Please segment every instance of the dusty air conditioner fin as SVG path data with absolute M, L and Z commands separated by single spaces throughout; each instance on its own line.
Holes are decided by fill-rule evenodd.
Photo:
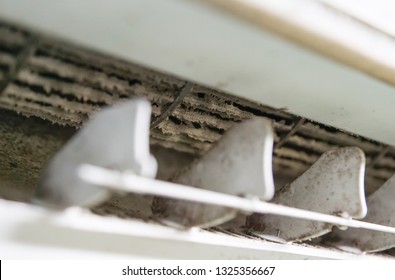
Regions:
M 279 204 L 307 210 L 345 217 L 362 218 L 366 215 L 367 210 L 364 192 L 364 180 L 365 158 L 364 153 L 359 148 L 353 147 L 346 147 L 324 153 L 314 165 L 292 183 L 285 186 L 276 192 L 273 202 Z M 247 227 L 252 228 L 254 233 L 268 238 L 273 237 L 287 241 L 299 241 L 306 240 L 323 235 L 331 231 L 333 225 L 309 220 L 303 220 L 286 217 L 269 215 L 255 214 L 247 218 Z
M 345 231 L 336 231 L 331 238 L 339 239 L 340 240 L 335 244 L 342 248 L 354 246 L 366 252 L 377 252 L 395 247 L 395 235 L 377 231 L 372 231 L 364 229 L 349 229 Z M 387 182 L 367 198 L 368 212 L 366 218 L 362 221 L 395 227 L 395 174 Z
M 181 184 L 237 196 L 254 197 L 264 200 L 270 200 L 274 194 L 272 167 L 273 134 L 270 122 L 261 118 L 254 118 L 236 125 L 225 133 L 219 142 L 215 146 L 199 159 L 195 161 L 171 181 Z M 237 210 L 229 208 L 166 198 L 155 198 L 152 210 L 166 224 L 184 228 L 196 226 L 203 227 L 208 227 L 220 224 L 232 219 L 237 215 Z
M 94 185 L 80 179 L 77 173 L 78 167 L 82 164 L 90 164 L 119 171 L 126 171 L 151 178 L 155 176 L 157 169 L 156 159 L 149 153 L 149 131 L 151 111 L 150 103 L 142 99 L 137 99 L 104 109 L 87 122 L 84 126 L 49 162 L 41 176 L 35 196 L 34 202 L 57 208 L 62 208 L 75 205 L 84 206 L 92 206 L 102 202 L 110 196 L 107 188 Z

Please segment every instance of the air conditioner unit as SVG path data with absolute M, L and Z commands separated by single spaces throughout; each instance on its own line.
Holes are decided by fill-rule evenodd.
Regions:
M 390 121 L 394 116 L 394 62 L 391 54 L 395 44 L 391 31 L 336 1 L 291 0 L 271 1 L 172 0 L 96 1 L 16 1 L 0 0 L 0 237 L 1 255 L 10 258 L 29 258 L 58 257 L 89 258 L 254 259 L 390 259 L 394 257 L 395 235 L 395 220 L 392 200 L 395 196 L 395 134 Z

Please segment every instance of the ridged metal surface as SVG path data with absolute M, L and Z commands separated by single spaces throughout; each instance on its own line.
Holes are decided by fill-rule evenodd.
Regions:
M 146 96 L 153 105 L 153 122 L 163 114 L 177 98 L 187 81 L 114 58 L 19 28 L 4 22 L 0 22 L 0 108 L 15 111 L 25 116 L 34 116 L 57 124 L 79 128 L 87 118 L 103 106 L 110 105 L 135 96 Z M 282 109 L 276 109 L 252 102 L 200 85 L 193 84 L 192 90 L 167 118 L 151 129 L 151 143 L 157 145 L 196 155 L 204 154 L 221 136 L 229 128 L 236 123 L 254 116 L 262 116 L 271 120 L 275 132 L 274 171 L 278 186 L 291 181 L 308 168 L 326 151 L 343 146 L 357 146 L 365 152 L 367 158 L 366 185 L 367 195 L 380 186 L 395 172 L 395 148 L 325 125 L 308 120 L 304 120 Z

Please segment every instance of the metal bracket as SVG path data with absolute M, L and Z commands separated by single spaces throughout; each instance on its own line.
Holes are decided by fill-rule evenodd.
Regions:
M 253 118 L 235 126 L 226 132 L 219 142 L 215 146 L 199 159 L 193 163 L 173 180 L 175 182 L 222 193 L 240 196 L 251 196 L 270 201 L 274 194 L 272 167 L 273 132 L 269 122 L 261 118 Z M 164 223 L 181 227 L 191 227 L 195 226 L 208 227 L 221 224 L 234 218 L 238 211 L 233 209 L 205 204 L 189 202 L 164 198 L 155 198 L 152 209 L 154 213 L 161 217 Z
M 98 166 L 120 171 L 127 171 L 147 177 L 155 177 L 157 169 L 157 163 L 154 157 L 149 153 L 149 134 L 151 107 L 148 101 L 141 99 L 136 99 L 103 110 L 92 118 L 50 161 L 41 176 L 34 201 L 38 203 L 57 208 L 63 208 L 74 205 L 87 206 L 92 206 L 102 202 L 111 194 L 108 188 L 99 187 L 80 179 L 78 175 L 78 167 L 82 164 L 92 164 Z
M 394 201 L 395 197 L 395 174 L 381 187 L 375 192 L 367 198 L 368 213 L 364 221 L 395 227 L 395 205 Z M 337 240 L 339 237 L 341 241 L 337 242 L 336 246 L 343 248 L 346 246 L 354 246 L 366 252 L 377 252 L 395 247 L 395 235 L 387 233 L 372 231 L 364 229 L 347 229 L 349 230 L 333 233 Z
M 353 147 L 348 147 L 326 152 L 320 158 L 314 165 L 292 183 L 284 187 L 277 192 L 273 200 L 274 203 L 327 214 L 339 215 L 343 217 L 362 218 L 366 215 L 367 210 L 364 193 L 364 180 L 365 158 L 364 153 L 359 148 Z M 331 231 L 333 225 L 324 223 L 306 220 L 297 220 L 292 218 L 286 217 L 268 215 L 254 214 L 247 219 L 247 225 L 255 230 L 255 234 L 267 236 L 272 236 L 289 241 L 299 241 L 306 240 L 323 235 Z

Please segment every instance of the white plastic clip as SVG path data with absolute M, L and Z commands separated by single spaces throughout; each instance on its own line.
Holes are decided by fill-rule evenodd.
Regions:
M 107 199 L 110 193 L 109 189 L 93 185 L 81 179 L 78 175 L 78 169 L 81 164 L 90 164 L 120 171 L 127 171 L 151 178 L 155 176 L 157 169 L 156 159 L 149 153 L 149 131 L 151 111 L 150 103 L 142 99 L 137 99 L 108 108 L 95 115 L 50 161 L 41 176 L 34 201 L 51 207 L 62 208 L 75 205 L 84 206 L 92 206 L 102 202 Z
M 393 175 L 385 184 L 367 198 L 368 212 L 367 217 L 362 221 L 388 226 L 395 227 L 395 175 Z M 372 231 L 364 229 L 351 229 L 351 228 L 345 231 L 336 231 L 335 237 L 341 238 L 337 244 L 338 246 L 347 245 L 354 246 L 366 252 L 377 252 L 395 247 L 395 236 L 394 234 L 377 231 Z
M 273 132 L 269 122 L 261 118 L 254 118 L 237 125 L 230 129 L 215 146 L 199 159 L 194 162 L 173 180 L 179 184 L 188 185 L 213 191 L 240 196 L 250 196 L 269 201 L 273 197 L 274 191 L 272 165 Z M 153 204 L 153 212 L 159 216 L 164 223 L 181 227 L 190 227 L 195 226 L 208 227 L 220 224 L 232 219 L 237 215 L 237 210 L 223 207 L 164 198 L 156 198 Z
M 365 159 L 363 151 L 355 147 L 346 147 L 324 153 L 314 165 L 293 182 L 276 192 L 273 202 L 279 204 L 322 213 L 341 216 L 345 218 L 350 217 L 359 219 L 366 215 L 367 210 L 364 193 L 364 181 Z M 255 214 L 248 218 L 247 226 L 248 225 L 257 231 L 253 233 L 272 236 L 283 239 L 287 241 L 298 241 L 305 240 L 320 236 L 331 231 L 333 225 L 314 221 L 294 219 L 293 218 L 269 215 Z

